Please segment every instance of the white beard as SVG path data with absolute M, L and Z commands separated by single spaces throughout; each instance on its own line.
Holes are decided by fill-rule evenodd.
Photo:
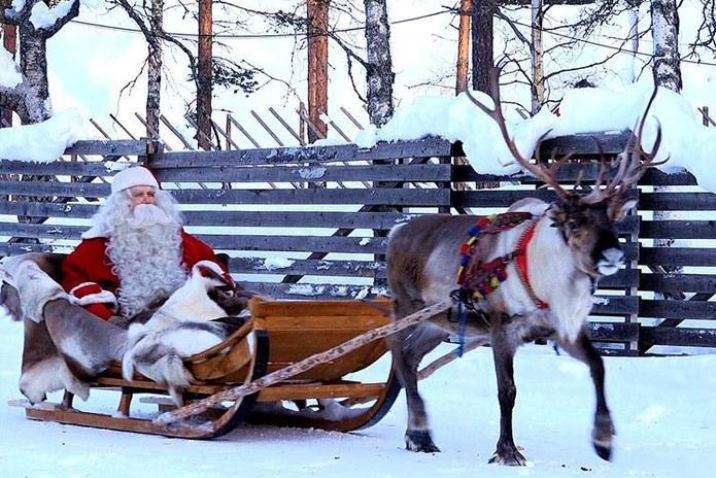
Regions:
M 134 210 L 132 215 L 123 217 L 110 226 L 111 230 L 107 253 L 114 266 L 113 271 L 120 279 L 121 286 L 117 294 L 122 316 L 129 317 L 141 311 L 155 301 L 168 297 L 186 281 L 187 275 L 181 264 L 181 235 L 179 225 L 161 209 L 153 205 L 138 205 Z

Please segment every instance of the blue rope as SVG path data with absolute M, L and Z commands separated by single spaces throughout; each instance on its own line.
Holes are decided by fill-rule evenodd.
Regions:
M 468 314 L 462 301 L 458 301 L 458 335 L 459 345 L 457 350 L 459 359 L 464 354 L 467 319 Z

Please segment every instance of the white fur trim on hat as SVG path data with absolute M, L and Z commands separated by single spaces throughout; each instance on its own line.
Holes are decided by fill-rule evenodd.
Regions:
M 141 166 L 136 166 L 121 171 L 113 177 L 111 185 L 111 194 L 136 186 L 151 186 L 158 189 L 159 185 L 155 178 L 149 170 Z

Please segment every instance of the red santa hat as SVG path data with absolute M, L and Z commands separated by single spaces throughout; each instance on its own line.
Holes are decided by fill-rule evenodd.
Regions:
M 159 190 L 159 185 L 156 179 L 148 169 L 141 166 L 136 166 L 124 170 L 116 174 L 113 178 L 111 185 L 111 194 L 136 186 L 151 186 Z

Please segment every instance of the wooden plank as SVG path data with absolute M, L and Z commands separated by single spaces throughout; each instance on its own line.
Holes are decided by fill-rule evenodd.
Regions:
M 639 185 L 653 185 L 664 186 L 671 185 L 675 186 L 690 185 L 697 185 L 697 180 L 692 174 L 686 171 L 679 172 L 668 174 L 661 171 L 655 168 L 649 168 L 639 181 Z
M 20 202 L 10 202 L 2 201 L 0 204 L 0 214 L 17 215 L 21 215 L 33 217 L 54 217 L 77 218 L 88 218 L 97 212 L 99 206 L 94 204 L 89 204 L 67 203 L 62 204 L 54 203 Z
M 109 415 L 86 412 L 79 412 L 73 409 L 65 410 L 58 407 L 50 410 L 43 408 L 26 408 L 26 417 L 33 420 L 49 421 L 68 424 L 112 430 L 127 431 L 139 433 L 157 434 L 161 434 L 149 419 L 143 419 L 116 417 Z
M 116 170 L 112 167 L 118 163 L 99 161 L 90 161 L 86 162 L 72 161 L 54 161 L 46 163 L 41 163 L 21 161 L 0 160 L 0 171 L 4 174 L 25 174 L 48 175 L 85 176 L 94 176 L 98 177 L 114 175 Z M 130 163 L 119 163 L 128 165 Z
M 639 271 L 635 269 L 622 269 L 612 275 L 603 277 L 599 279 L 598 286 L 599 289 L 623 289 L 628 288 L 639 283 Z
M 546 202 L 552 202 L 556 200 L 556 195 L 553 191 L 544 189 L 534 190 L 528 190 L 488 190 L 466 191 L 453 191 L 453 207 L 507 207 L 521 199 L 532 197 L 540 199 Z M 627 197 L 637 198 L 637 191 L 630 191 Z
M 89 228 L 82 226 L 65 226 L 40 224 L 14 223 L 0 223 L 0 235 L 19 237 L 54 239 L 60 240 L 69 239 L 79 239 L 80 235 Z
M 13 243 L 4 243 L 0 242 L 0 257 L 5 256 L 22 254 L 30 252 L 53 252 L 53 247 L 46 244 L 35 244 Z
M 318 383 L 314 384 L 278 385 L 269 387 L 259 392 L 257 402 L 272 402 L 282 400 L 296 400 L 310 398 L 320 399 L 337 398 L 353 398 L 376 397 L 381 393 L 384 388 L 384 383 L 335 384 L 330 384 L 326 385 Z
M 258 165 L 315 163 L 356 161 L 369 161 L 418 157 L 449 156 L 451 149 L 451 143 L 438 137 L 412 141 L 381 142 L 372 148 L 361 148 L 354 144 L 346 145 L 257 149 L 243 150 L 200 152 L 196 151 L 168 152 L 160 154 L 152 164 L 156 168 L 179 167 L 199 168 L 232 165 Z
M 109 141 L 89 140 L 78 141 L 66 150 L 64 154 L 69 155 L 75 154 L 111 156 L 142 156 L 147 154 L 147 142 L 144 140 L 113 140 Z
M 641 332 L 642 338 L 656 345 L 683 346 L 706 347 L 716 347 L 716 329 L 712 328 L 693 328 L 671 327 L 667 328 L 663 327 L 642 327 Z
M 640 306 L 640 317 L 661 318 L 693 319 L 702 320 L 716 320 L 716 302 L 665 300 L 650 300 L 642 299 Z
M 386 324 L 389 320 L 380 307 L 388 307 L 391 303 L 385 299 L 373 302 L 369 302 L 353 300 L 345 300 L 299 301 L 289 301 L 254 299 L 250 304 L 250 309 L 254 317 L 272 317 L 276 316 L 289 317 L 307 317 L 326 316 L 341 317 L 341 321 L 345 322 L 353 328 L 362 328 L 366 330 L 375 327 L 375 320 L 379 320 Z M 362 315 L 366 316 L 364 323 L 345 319 L 357 315 Z M 326 319 L 321 319 L 316 323 L 325 324 Z M 296 327 L 297 331 L 302 331 L 302 327 Z
M 617 322 L 610 322 L 590 321 L 586 324 L 590 340 L 597 341 L 610 341 L 629 342 L 638 341 L 640 334 L 640 324 L 635 322 L 631 323 Z
M 248 290 L 270 297 L 278 299 L 304 300 L 329 299 L 348 299 L 358 297 L 374 298 L 380 295 L 385 295 L 388 293 L 387 289 L 365 285 L 354 285 L 350 284 L 346 285 L 336 284 L 307 284 L 252 282 L 243 283 Z
M 370 181 L 418 181 L 425 182 L 450 181 L 450 165 L 376 165 L 354 166 L 318 166 L 268 167 L 206 167 L 199 172 L 194 168 L 156 169 L 157 176 L 160 181 L 180 181 L 189 182 L 196 181 L 199 177 L 204 183 L 211 182 L 281 182 Z
M 199 238 L 210 244 L 213 248 L 223 250 L 270 251 L 338 252 L 353 253 L 378 254 L 385 253 L 387 246 L 387 237 L 364 238 L 356 237 L 310 236 L 277 236 L 255 235 L 248 236 L 228 235 L 212 235 L 200 234 Z
M 7 181 L 0 181 L 0 190 L 5 194 L 11 194 L 25 196 L 32 196 L 36 197 L 41 196 L 78 197 L 100 198 L 108 196 L 110 192 L 110 186 L 107 184 L 95 184 L 82 182 L 34 181 L 23 182 Z
M 640 252 L 640 265 L 647 265 L 678 266 L 695 266 L 712 267 L 716 266 L 716 248 L 693 248 L 673 247 L 665 248 L 641 247 Z
M 386 230 L 420 215 L 411 213 L 379 212 L 349 212 L 315 211 L 229 211 L 223 209 L 204 211 L 182 211 L 186 226 L 274 227 L 304 227 L 332 229 L 337 228 L 360 228 Z M 19 215 L 39 217 L 89 218 L 97 212 L 99 206 L 94 204 L 68 203 L 64 204 L 48 203 L 4 202 L 0 203 L 0 214 Z
M 365 205 L 369 204 L 413 206 L 433 206 L 448 205 L 450 191 L 443 189 L 345 189 L 271 190 L 240 190 L 208 189 L 191 190 L 171 190 L 173 195 L 180 203 L 189 204 L 355 204 Z M 3 193 L 25 196 L 44 196 L 100 198 L 108 196 L 110 192 L 110 185 L 101 184 L 46 182 L 35 182 L 19 183 L 18 182 L 0 182 L 0 189 Z
M 278 204 L 337 204 L 378 205 L 422 206 L 435 207 L 449 204 L 450 191 L 445 189 L 376 189 L 317 189 L 295 190 L 291 189 L 263 190 L 222 190 L 218 189 L 196 190 L 176 190 L 171 192 L 178 201 L 184 204 Z
M 552 138 L 545 140 L 540 144 L 539 157 L 544 158 L 549 158 L 555 156 L 563 156 L 567 154 L 590 155 L 594 156 L 618 154 L 623 151 L 631 134 L 630 130 L 610 133 L 599 132 L 591 134 L 578 134 L 567 136 L 563 136 Z
M 249 273 L 266 274 L 293 274 L 323 276 L 370 277 L 386 277 L 386 265 L 372 261 L 348 261 L 326 260 L 291 260 L 290 266 L 284 267 L 276 267 L 276 262 L 262 258 L 230 258 L 229 267 L 232 273 L 245 274 Z
M 716 221 L 668 220 L 670 221 L 643 221 L 641 225 L 640 238 L 660 238 L 683 239 L 716 239 Z
M 398 224 L 406 222 L 420 214 L 390 212 L 343 212 L 321 211 L 183 211 L 187 226 L 222 226 L 245 227 L 304 227 L 332 229 L 339 228 L 359 228 L 387 230 Z
M 661 192 L 657 193 L 641 193 L 639 200 L 639 210 L 649 210 L 670 211 L 674 210 L 691 211 L 709 211 L 716 210 L 716 194 L 708 192 L 687 192 L 683 193 L 679 192 Z
M 657 291 L 673 291 L 703 293 L 716 293 L 716 275 L 700 274 L 642 274 L 639 281 L 639 287 L 642 290 Z
M 607 303 L 596 303 L 592 309 L 591 314 L 596 315 L 626 315 L 639 313 L 640 307 L 640 300 L 638 296 L 623 296 L 597 295 L 596 298 Z

